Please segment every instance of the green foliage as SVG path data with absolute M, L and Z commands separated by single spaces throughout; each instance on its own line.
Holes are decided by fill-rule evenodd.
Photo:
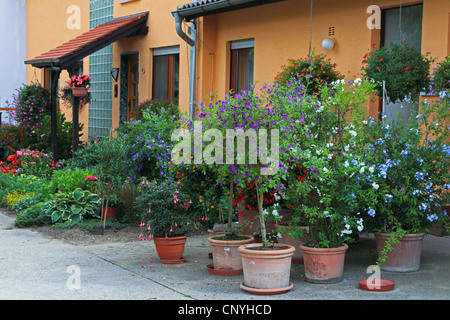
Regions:
M 45 216 L 51 217 L 53 223 L 60 221 L 68 221 L 81 222 L 86 216 L 91 217 L 99 217 L 101 200 L 99 196 L 88 191 L 77 188 L 73 191 L 68 193 L 60 192 L 57 194 L 55 199 L 46 202 L 43 209 Z
M 90 170 L 96 174 L 100 180 L 111 183 L 114 181 L 124 182 L 127 178 L 127 173 L 124 169 L 126 165 L 128 148 L 122 136 L 118 136 L 117 138 L 109 138 L 100 140 L 90 144 L 90 145 L 77 151 L 73 160 L 66 161 L 67 167 L 74 169 L 78 168 Z
M 432 80 L 434 84 L 433 92 L 434 91 L 438 92 L 443 91 L 449 91 L 450 87 L 450 58 L 448 55 L 444 60 L 438 63 L 435 67 L 432 74 Z
M 66 121 L 65 115 L 58 113 L 57 116 L 57 150 L 59 159 L 68 159 L 72 157 L 73 125 L 71 121 Z M 31 149 L 36 149 L 48 153 L 52 153 L 51 140 L 51 115 L 45 115 L 42 120 L 42 125 L 37 128 L 33 131 L 27 133 L 27 143 Z M 79 124 L 79 137 L 81 137 L 84 124 Z
M 362 69 L 364 78 L 375 83 L 375 88 L 379 96 L 383 97 L 383 80 L 384 80 L 388 98 L 392 102 L 405 100 L 405 98 L 417 97 L 420 92 L 428 92 L 430 87 L 430 68 L 432 61 L 427 54 L 423 55 L 415 48 L 409 45 L 406 41 L 399 44 L 392 42 L 387 46 L 373 50 L 369 53 L 365 55 L 363 62 L 364 64 Z
M 49 183 L 42 188 L 42 193 L 45 198 L 49 198 L 58 193 L 59 192 L 63 192 L 68 193 L 73 191 L 78 188 L 85 190 L 94 191 L 95 187 L 94 183 L 92 181 L 86 180 L 86 177 L 93 175 L 95 173 L 91 170 L 87 169 L 73 168 L 64 168 L 66 169 L 58 170 L 54 171 L 54 172 Z
M 21 199 L 13 206 L 12 206 L 11 210 L 18 212 L 21 212 L 28 208 L 33 206 L 41 201 L 41 197 L 38 195 L 32 195 L 34 196 L 29 196 Z
M 14 153 L 10 148 L 16 150 L 20 149 L 21 145 L 20 136 L 20 127 L 15 125 L 7 124 L 2 124 L 0 127 L 0 161 L 6 161 L 8 156 Z
M 31 176 L 19 175 L 13 175 L 7 174 L 0 172 L 0 205 L 6 206 L 6 201 L 5 197 L 8 193 L 17 192 L 24 194 L 29 194 L 38 193 L 45 184 L 47 183 L 45 179 L 39 179 L 35 177 Z
M 48 218 L 43 215 L 43 211 L 44 203 L 42 202 L 38 202 L 23 210 L 17 217 L 14 222 L 17 227 L 21 228 L 25 228 L 33 226 L 40 225 L 44 224 L 48 222 Z
M 142 120 L 144 116 L 144 112 L 160 113 L 161 110 L 165 110 L 165 112 L 169 115 L 178 117 L 180 114 L 178 104 L 178 97 L 173 99 L 159 99 L 151 100 L 149 99 L 142 102 L 135 107 L 133 114 L 137 120 Z

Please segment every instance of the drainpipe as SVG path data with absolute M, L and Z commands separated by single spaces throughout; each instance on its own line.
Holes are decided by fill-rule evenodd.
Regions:
M 189 116 L 191 121 L 193 119 L 194 109 L 194 102 L 195 80 L 196 53 L 196 27 L 194 19 L 191 22 L 191 26 L 189 30 L 190 36 L 183 32 L 182 27 L 182 19 L 178 13 L 179 12 L 172 12 L 175 19 L 176 25 L 176 30 L 178 35 L 187 43 L 191 46 L 190 59 L 190 86 L 189 109 Z

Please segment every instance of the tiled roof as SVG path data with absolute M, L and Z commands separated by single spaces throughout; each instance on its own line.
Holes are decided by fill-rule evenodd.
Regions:
M 143 23 L 147 20 L 148 12 L 125 17 L 116 18 L 93 29 L 88 31 L 73 39 L 51 50 L 25 62 L 25 63 L 35 65 L 46 62 L 63 63 L 64 60 L 81 59 L 93 52 L 86 51 L 88 47 L 91 47 L 96 44 L 104 47 L 115 41 L 119 40 L 121 30 L 132 25 Z M 83 51 L 84 56 L 80 57 L 80 51 Z M 122 37 L 126 37 L 125 33 Z
M 177 9 L 176 13 L 181 16 L 186 20 L 194 19 L 202 16 L 236 10 L 253 7 L 276 2 L 284 1 L 286 0 L 232 0 L 234 1 L 226 0 L 201 0 L 196 2 L 187 3 L 183 5 Z
M 201 0 L 203 1 L 199 1 L 188 3 L 183 5 L 181 9 L 185 9 L 192 8 L 208 4 L 216 2 L 226 2 L 226 0 Z

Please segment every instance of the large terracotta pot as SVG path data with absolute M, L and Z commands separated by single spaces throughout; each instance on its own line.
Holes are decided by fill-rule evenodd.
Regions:
M 170 264 L 174 264 L 179 263 L 185 261 L 182 255 L 183 255 L 185 245 L 187 236 L 179 236 L 177 237 L 166 237 L 168 238 L 160 237 L 155 237 L 154 241 L 159 258 L 162 263 Z
M 263 245 L 260 243 L 252 243 L 254 244 L 241 245 L 238 249 L 242 258 L 243 273 L 244 277 L 244 282 L 240 287 L 249 292 L 257 294 L 274 294 L 283 293 L 290 290 L 294 285 L 290 282 L 290 273 L 292 256 L 295 250 L 293 246 L 282 244 L 273 244 L 279 249 L 259 250 L 253 248 Z
M 395 243 L 391 246 L 395 249 L 387 253 L 387 260 L 380 265 L 381 269 L 385 271 L 398 272 L 407 272 L 420 270 L 420 265 L 422 242 L 424 234 L 407 234 L 405 238 L 399 239 L 400 243 Z M 379 256 L 384 247 L 386 242 L 392 234 L 386 233 L 375 233 L 377 249 Z
M 220 240 L 221 236 L 214 236 L 207 239 L 212 247 L 213 264 L 214 270 L 216 275 L 237 275 L 242 274 L 242 260 L 238 250 L 239 247 L 246 244 L 254 242 L 254 237 L 250 236 L 246 239 L 240 240 Z
M 293 238 L 293 237 L 289 235 L 289 231 L 290 227 L 285 226 L 277 224 L 275 224 L 275 226 L 277 230 L 281 235 L 281 239 L 278 239 L 278 241 L 283 242 L 281 243 L 292 245 L 295 249 L 292 259 L 292 263 L 297 264 L 302 264 L 303 262 L 303 255 L 301 250 L 299 246 L 303 244 L 304 237 L 303 240 L 300 238 Z M 304 236 L 305 238 L 308 234 L 307 229 L 306 227 L 300 227 L 303 231 Z M 281 231 L 286 231 L 284 232 L 279 232 Z
M 303 254 L 306 281 L 314 283 L 336 283 L 341 281 L 343 276 L 344 263 L 345 259 L 345 254 L 348 248 L 347 243 L 343 247 L 333 248 L 318 248 L 308 247 L 301 245 L 300 248 Z

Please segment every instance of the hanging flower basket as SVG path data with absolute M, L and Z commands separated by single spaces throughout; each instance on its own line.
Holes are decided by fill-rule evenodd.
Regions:
M 70 78 L 69 84 L 72 88 L 72 92 L 75 97 L 79 97 L 81 98 L 86 96 L 88 92 L 88 89 L 87 89 L 90 84 L 90 80 L 91 80 L 89 75 L 75 75 Z
M 73 96 L 77 97 L 82 98 L 86 96 L 88 92 L 88 89 L 85 87 L 72 87 L 72 92 Z

